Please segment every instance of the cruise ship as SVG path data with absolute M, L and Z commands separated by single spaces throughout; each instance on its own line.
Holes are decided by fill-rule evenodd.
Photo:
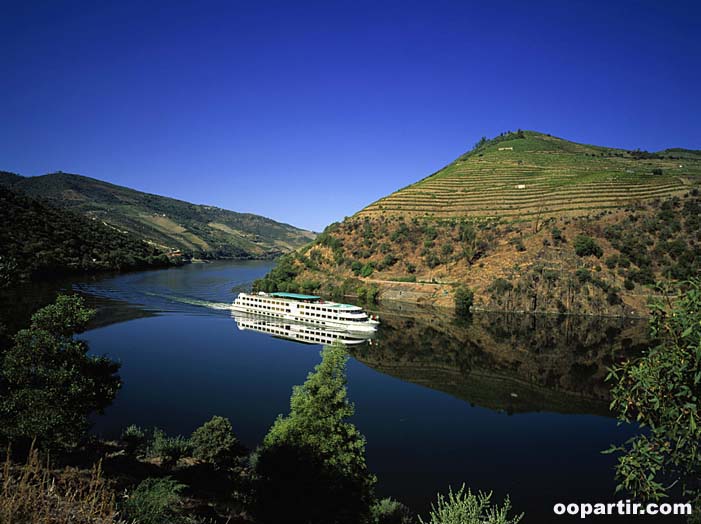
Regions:
M 270 293 L 258 292 L 260 293 L 239 293 L 232 305 L 232 310 L 261 315 L 350 331 L 367 332 L 374 332 L 380 322 L 375 316 L 369 316 L 358 306 L 327 301 L 318 296 L 293 293 L 280 292 Z
M 349 346 L 372 342 L 373 332 L 357 333 L 340 330 L 334 330 L 318 326 L 281 319 L 277 319 L 248 313 L 231 312 L 240 330 L 249 330 L 267 334 L 272 336 L 306 344 L 315 344 L 330 345 L 336 342 Z

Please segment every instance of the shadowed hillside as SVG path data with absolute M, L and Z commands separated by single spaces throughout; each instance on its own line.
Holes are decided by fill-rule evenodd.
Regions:
M 127 231 L 167 252 L 180 251 L 184 253 L 207 258 L 269 258 L 292 250 L 314 239 L 314 233 L 253 214 L 238 213 L 211 206 L 198 205 L 162 196 L 145 193 L 78 175 L 63 173 L 56 173 L 35 177 L 23 177 L 9 173 L 0 174 L 0 183 L 22 191 L 31 196 L 44 198 L 53 204 L 84 215 L 90 218 L 104 223 L 120 231 Z

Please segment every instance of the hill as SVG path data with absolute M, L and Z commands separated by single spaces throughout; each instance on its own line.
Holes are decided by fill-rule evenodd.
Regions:
M 26 195 L 6 187 L 0 186 L 0 220 L 4 226 L 0 230 L 0 288 L 37 276 L 51 276 L 62 273 L 102 270 L 124 270 L 168 266 L 171 262 L 168 257 L 159 250 L 128 233 L 118 231 L 101 223 L 50 205 L 46 202 Z
M 212 206 L 198 205 L 166 197 L 146 193 L 75 174 L 57 173 L 34 177 L 23 177 L 10 173 L 0 174 L 0 184 L 23 191 L 30 196 L 45 199 L 55 206 L 61 207 L 99 221 L 119 230 L 129 232 L 167 252 L 180 251 L 184 254 L 208 258 L 270 258 L 297 248 L 313 239 L 313 233 L 257 215 L 230 211 Z
M 579 144 L 533 131 L 521 131 L 502 135 L 493 140 L 480 142 L 474 149 L 432 175 L 377 201 L 359 212 L 357 216 L 366 216 L 493 217 L 516 219 L 537 216 L 556 216 L 584 214 L 590 211 L 623 207 L 633 202 L 685 193 L 701 176 L 701 151 L 670 149 L 656 153 L 624 150 Z
M 701 180 L 701 152 L 673 149 L 662 152 L 629 151 L 574 143 L 541 133 L 521 131 L 478 142 L 475 148 L 441 170 L 370 205 L 340 223 L 330 225 L 314 244 L 282 259 L 270 274 L 256 283 L 256 289 L 307 290 L 335 296 L 354 295 L 361 300 L 402 301 L 453 306 L 455 291 L 461 287 L 473 290 L 476 309 L 488 310 L 635 316 L 647 314 L 646 302 L 657 282 L 686 279 L 701 272 L 701 202 L 698 185 Z

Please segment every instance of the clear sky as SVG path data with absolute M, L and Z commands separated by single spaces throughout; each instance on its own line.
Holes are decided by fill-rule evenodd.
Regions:
M 619 2 L 615 1 L 421 2 L 294 2 L 16 1 L 0 0 L 0 168 L 32 176 L 62 169 L 154 193 L 254 213 L 315 230 L 351 214 L 380 197 L 424 177 L 471 148 L 482 135 L 492 136 L 508 129 L 534 129 L 581 142 L 653 150 L 669 147 L 701 148 L 701 2 Z

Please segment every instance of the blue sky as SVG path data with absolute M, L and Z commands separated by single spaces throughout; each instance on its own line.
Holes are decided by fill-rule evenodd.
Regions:
M 510 128 L 534 129 L 586 143 L 653 150 L 669 147 L 701 148 L 701 39 L 698 35 L 701 2 L 302 2 L 118 2 L 0 1 L 0 74 L 0 168 L 31 176 L 61 169 L 163 195 L 260 214 L 317 231 L 390 192 L 422 178 L 471 148 L 482 135 L 492 136 Z

